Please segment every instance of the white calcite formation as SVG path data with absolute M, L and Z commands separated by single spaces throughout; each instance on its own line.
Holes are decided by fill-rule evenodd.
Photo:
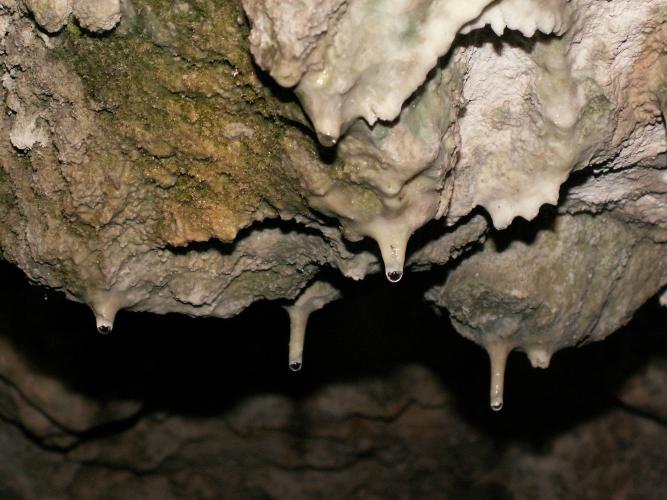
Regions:
M 24 0 L 25 6 L 32 14 L 39 25 L 49 33 L 55 33 L 62 29 L 67 23 L 72 13 L 82 27 L 92 32 L 102 32 L 110 30 L 119 22 L 121 15 L 121 9 L 120 0 Z
M 101 334 L 112 331 L 116 313 L 121 309 L 148 311 L 160 314 L 175 312 L 196 316 L 227 318 L 237 315 L 254 302 L 259 300 L 294 299 L 324 265 L 331 265 L 348 271 L 352 277 L 358 274 L 362 276 L 369 272 L 370 255 L 363 253 L 355 255 L 344 250 L 342 243 L 338 249 L 335 241 L 326 242 L 320 237 L 303 233 L 297 230 L 285 231 L 277 229 L 254 230 L 248 237 L 238 239 L 233 252 L 225 253 L 214 247 L 176 256 L 168 250 L 148 252 L 121 265 L 110 287 L 85 290 L 84 298 L 95 314 L 97 327 Z M 161 276 L 158 283 L 153 278 L 155 274 Z M 305 291 L 297 301 L 304 300 Z
M 292 371 L 298 371 L 302 368 L 303 360 L 303 352 L 307 323 L 310 315 L 314 312 L 321 309 L 330 302 L 338 299 L 342 296 L 339 291 L 329 283 L 322 281 L 315 281 L 300 295 L 293 305 L 286 307 L 290 320 L 289 361 L 289 366 Z
M 561 186 L 574 171 L 617 155 L 623 142 L 638 132 L 623 100 L 642 100 L 628 105 L 644 107 L 648 126 L 656 119 L 659 108 L 649 109 L 666 72 L 660 55 L 665 2 L 622 2 L 521 0 L 496 2 L 486 8 L 483 2 L 352 2 L 328 5 L 340 20 L 323 25 L 312 16 L 296 17 L 288 24 L 285 14 L 295 7 L 292 2 L 247 2 L 243 3 L 253 23 L 251 45 L 259 63 L 283 85 L 293 85 L 322 143 L 328 146 L 346 132 L 337 151 L 347 171 L 336 177 L 354 189 L 365 188 L 363 197 L 383 208 L 370 208 L 363 202 L 340 204 L 341 181 L 334 189 L 308 186 L 318 198 L 326 190 L 327 201 L 316 198 L 315 207 L 339 217 L 346 232 L 377 239 L 389 274 L 394 272 L 410 235 L 428 220 L 445 216 L 452 223 L 480 205 L 488 211 L 496 228 L 506 228 L 517 215 L 531 220 L 543 204 L 557 204 Z M 664 149 L 663 124 L 648 141 L 640 156 L 652 156 Z M 475 29 L 488 25 L 499 35 L 506 29 L 519 31 L 493 42 L 487 37 L 477 46 Z M 458 33 L 470 33 L 453 52 L 443 71 L 434 70 Z M 300 58 L 286 48 L 296 32 L 309 50 L 300 50 Z M 638 76 L 633 65 L 645 57 L 657 59 Z M 420 103 L 432 117 L 440 116 L 439 137 L 432 125 L 438 122 L 423 113 L 411 119 Z M 458 155 L 453 188 L 445 179 L 452 166 L 451 155 Z M 358 131 L 370 127 L 374 132 L 360 142 Z M 411 120 L 411 139 L 402 132 L 405 120 Z M 409 209 L 397 207 L 397 200 L 408 200 Z M 360 170 L 358 158 L 363 158 L 368 166 Z M 463 116 L 450 124 L 453 112 Z M 368 221 L 369 210 L 377 214 Z
M 408 240 L 415 230 L 434 218 L 438 218 L 447 209 L 451 183 L 447 178 L 453 167 L 456 148 L 456 117 L 459 107 L 456 101 L 452 102 L 447 98 L 459 90 L 459 76 L 453 68 L 442 74 L 438 73 L 406 106 L 400 118 L 392 125 L 378 124 L 372 128 L 362 121 L 355 123 L 338 147 L 340 160 L 324 172 L 319 168 L 316 174 L 311 172 L 312 166 L 300 164 L 295 158 L 296 166 L 307 174 L 305 186 L 309 193 L 309 203 L 313 208 L 340 220 L 346 237 L 354 241 L 366 236 L 373 238 L 378 244 L 388 280 L 395 282 L 402 278 Z
M 667 70 L 667 2 L 526 0 L 504 0 L 497 2 L 375 2 L 359 0 L 318 6 L 314 13 L 330 8 L 327 24 L 312 14 L 288 22 L 284 14 L 300 2 L 244 1 L 253 26 L 251 43 L 258 62 L 282 85 L 293 86 L 322 144 L 337 144 L 342 171 L 333 183 L 306 186 L 314 192 L 310 205 L 338 218 L 347 237 L 369 236 L 378 242 L 390 281 L 400 277 L 408 239 L 422 224 L 441 217 L 452 225 L 481 205 L 497 229 L 508 228 L 516 217 L 533 220 L 543 205 L 563 205 L 563 211 L 596 213 L 615 208 L 625 227 L 616 220 L 557 217 L 554 225 L 524 249 L 483 252 L 464 261 L 443 286 L 428 293 L 428 298 L 450 310 L 460 332 L 486 347 L 492 363 L 491 408 L 501 409 L 505 358 L 514 347 L 525 350 L 534 366 L 546 367 L 555 350 L 608 335 L 628 320 L 634 310 L 664 285 L 667 277 L 664 231 L 667 220 L 665 105 Z M 645 262 L 644 246 L 635 243 L 646 238 L 653 265 L 644 277 L 626 262 L 625 250 Z M 575 171 L 587 169 L 596 172 L 583 183 L 574 183 L 562 200 L 562 187 Z M 602 283 L 593 283 L 599 264 L 609 267 Z M 438 60 L 448 52 L 458 32 L 465 35 L 443 63 Z M 499 38 L 495 42 L 478 31 L 488 25 Z M 625 278 L 639 287 L 615 287 L 625 269 Z M 604 246 L 590 233 L 607 232 Z M 648 224 L 635 234 L 628 222 Z M 373 203 L 356 202 L 371 191 Z M 514 281 L 532 280 L 532 291 Z M 500 299 L 494 287 L 503 287 L 507 299 Z M 481 273 L 487 254 L 489 274 Z M 496 295 L 486 296 L 485 287 L 489 285 Z M 299 33 L 298 45 L 289 37 Z M 290 47 L 302 47 L 298 55 Z
M 400 114 L 404 102 L 425 80 L 440 58 L 448 52 L 457 34 L 464 28 L 468 30 L 488 23 L 502 33 L 503 24 L 532 36 L 538 28 L 548 33 L 564 29 L 563 12 L 567 2 L 560 0 L 514 0 L 507 8 L 498 6 L 490 0 L 446 0 L 424 1 L 400 0 L 362 0 L 342 2 L 313 2 L 302 15 L 302 1 L 283 2 L 244 0 L 244 6 L 254 24 L 251 40 L 258 61 L 283 86 L 294 86 L 322 142 L 331 145 L 361 116 L 371 127 L 378 121 L 392 121 Z
M 307 315 L 339 295 L 319 278 L 322 268 L 331 268 L 356 281 L 383 270 L 390 282 L 400 280 L 406 268 L 427 272 L 452 267 L 427 293 L 427 300 L 450 311 L 456 328 L 464 335 L 487 348 L 492 364 L 491 407 L 501 409 L 504 364 L 511 349 L 525 350 L 534 366 L 545 367 L 556 350 L 607 336 L 629 320 L 634 310 L 667 285 L 667 0 L 246 0 L 217 4 L 128 0 L 0 0 L 0 39 L 5 112 L 1 117 L 5 140 L 0 145 L 0 245 L 3 257 L 19 265 L 31 279 L 92 307 L 100 333 L 110 333 L 118 309 L 228 318 L 260 300 L 297 300 L 288 310 L 292 319 L 291 364 L 300 366 Z M 247 44 L 256 64 L 270 76 L 255 74 Z M 373 238 L 380 251 L 362 241 Z

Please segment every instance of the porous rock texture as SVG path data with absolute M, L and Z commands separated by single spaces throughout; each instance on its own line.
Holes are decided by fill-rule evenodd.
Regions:
M 488 349 L 492 363 L 491 401 L 495 410 L 501 408 L 505 358 L 513 348 L 525 351 L 534 365 L 545 367 L 556 350 L 606 337 L 629 321 L 634 311 L 667 285 L 667 0 L 326 0 L 188 0 L 0 0 L 0 62 L 4 108 L 0 118 L 0 257 L 18 266 L 32 280 L 91 307 L 100 333 L 110 333 L 119 309 L 229 318 L 261 300 L 282 301 L 299 324 L 293 326 L 292 363 L 299 363 L 308 314 L 337 297 L 352 282 L 382 272 L 394 283 L 410 270 L 428 285 L 419 290 L 434 307 L 448 310 L 456 330 Z M 70 439 L 60 431 L 103 424 L 110 415 L 131 415 L 135 407 L 126 402 L 96 410 L 83 401 L 81 416 L 71 420 L 55 411 L 16 411 L 7 419 L 32 422 L 25 428 L 60 445 Z
M 521 0 L 502 2 L 357 2 L 318 3 L 254 1 L 236 2 L 68 2 L 78 20 L 55 32 L 52 17 L 61 10 L 56 4 L 5 1 L 2 8 L 3 83 L 6 111 L 3 115 L 0 240 L 4 259 L 16 263 L 30 278 L 92 306 L 100 332 L 110 332 L 118 309 L 229 318 L 257 300 L 294 299 L 327 267 L 357 281 L 383 267 L 390 281 L 401 280 L 409 237 L 429 223 L 407 265 L 422 270 L 437 269 L 484 237 L 483 208 L 495 230 L 506 228 L 517 216 L 531 221 L 545 204 L 557 206 L 552 221 L 558 229 L 591 216 L 621 224 L 624 244 L 644 240 L 651 248 L 636 255 L 638 269 L 653 269 L 650 281 L 633 272 L 628 280 L 637 289 L 625 299 L 625 313 L 613 315 L 598 339 L 624 324 L 639 305 L 667 283 L 664 243 L 667 228 L 665 107 L 667 8 L 665 1 Z M 590 335 L 582 321 L 562 318 L 575 332 L 551 325 L 539 334 L 549 353 Z M 575 247 L 586 267 L 614 267 L 619 253 L 610 243 L 602 250 L 589 241 Z M 575 270 L 543 244 L 529 248 L 559 263 L 547 284 L 581 291 L 569 277 Z M 478 296 L 484 278 L 466 274 L 470 292 L 467 315 L 481 317 L 485 306 Z M 554 295 L 552 307 L 578 314 L 554 288 L 534 292 Z M 257 70 L 254 61 L 285 85 L 295 85 L 296 99 Z M 608 223 L 574 225 L 575 239 Z M 589 312 L 593 318 L 606 317 L 608 302 L 600 300 Z M 533 259 L 517 266 L 530 275 L 543 275 Z M 513 272 L 502 256 L 489 258 L 506 276 Z M 378 242 L 380 252 L 358 241 L 366 236 Z M 517 346 L 526 349 L 534 342 L 521 335 Z M 112 30 L 100 38 L 88 31 Z M 339 123 L 332 132 L 322 120 Z

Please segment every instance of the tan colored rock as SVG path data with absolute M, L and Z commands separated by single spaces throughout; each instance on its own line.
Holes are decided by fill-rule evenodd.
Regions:
M 102 32 L 110 30 L 116 26 L 120 20 L 121 16 L 121 11 L 120 0 L 74 0 L 73 7 L 73 14 L 82 27 L 93 32 Z
M 63 28 L 67 22 L 72 11 L 72 0 L 24 0 L 26 6 L 30 11 L 39 25 L 47 31 L 51 33 L 57 32 Z

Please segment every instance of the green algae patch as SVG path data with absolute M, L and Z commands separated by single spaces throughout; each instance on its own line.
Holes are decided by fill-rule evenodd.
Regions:
M 109 162 L 111 149 L 130 172 L 136 187 L 133 194 L 144 201 L 145 209 L 159 212 L 159 238 L 175 245 L 214 238 L 231 241 L 239 229 L 258 219 L 275 216 L 281 211 L 308 213 L 308 208 L 298 190 L 297 174 L 283 155 L 285 130 L 289 126 L 283 117 L 295 104 L 278 99 L 259 81 L 247 47 L 247 28 L 240 5 L 235 2 L 196 2 L 134 1 L 132 16 L 126 16 L 117 30 L 103 37 L 91 37 L 72 24 L 59 37 L 54 56 L 69 65 L 80 77 L 91 109 L 96 110 L 97 146 L 87 152 L 92 161 Z M 304 134 L 290 134 L 291 140 L 306 143 L 312 140 Z

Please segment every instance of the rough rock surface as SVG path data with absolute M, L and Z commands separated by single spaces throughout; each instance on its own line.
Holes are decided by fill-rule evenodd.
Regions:
M 422 1 L 166 0 L 0 0 L 0 66 L 4 111 L 0 116 L 0 257 L 20 267 L 30 279 L 91 307 L 100 333 L 111 332 L 119 309 L 229 318 L 260 301 L 294 301 L 294 363 L 299 357 L 314 286 L 328 290 L 320 304 L 351 289 L 350 283 L 384 271 L 389 281 L 400 281 L 406 267 L 428 283 L 427 299 L 450 312 L 456 329 L 490 350 L 492 365 L 491 399 L 496 410 L 502 405 L 503 365 L 511 348 L 525 349 L 536 366 L 544 366 L 556 350 L 606 337 L 629 321 L 634 311 L 667 285 L 667 0 L 426 0 Z M 105 427 L 110 419 L 131 419 L 138 407 L 124 399 L 99 408 L 96 401 L 71 402 L 79 416 L 60 415 L 61 410 L 40 399 L 46 391 L 68 398 L 57 382 L 41 382 L 37 388 L 6 382 L 2 404 L 8 419 L 48 446 L 72 447 L 71 431 Z
M 70 14 L 74 15 L 80 26 L 92 32 L 102 32 L 110 30 L 119 22 L 121 15 L 121 9 L 120 0 L 25 0 L 25 6 L 32 14 L 39 25 L 50 33 L 58 32 L 67 24 Z
M 505 361 L 510 351 L 517 348 L 525 352 L 534 367 L 548 368 L 551 356 L 563 348 L 603 339 L 628 322 L 632 315 L 662 284 L 667 271 L 667 259 L 665 255 L 666 231 L 658 229 L 654 232 L 640 231 L 608 215 L 579 214 L 575 216 L 565 215 L 555 217 L 546 228 L 538 230 L 535 234 L 523 234 L 528 241 L 487 240 L 482 251 L 465 260 L 451 273 L 445 285 L 435 287 L 426 294 L 428 299 L 449 311 L 453 323 L 460 333 L 481 345 L 488 351 L 492 367 L 491 402 L 502 409 Z M 655 266 L 646 266 L 646 262 L 654 262 Z
M 294 298 L 322 266 L 331 266 L 358 280 L 377 269 L 376 256 L 364 246 L 349 248 L 342 240 L 377 239 L 387 275 L 400 280 L 409 236 L 431 220 L 443 217 L 452 226 L 480 205 L 488 211 L 496 227 L 505 227 L 517 216 L 531 219 L 543 203 L 579 204 L 576 210 L 601 210 L 614 190 L 615 204 L 636 204 L 636 221 L 664 222 L 664 121 L 661 117 L 664 84 L 665 2 L 507 2 L 487 8 L 479 19 L 467 25 L 448 59 L 436 60 L 443 48 L 419 63 L 432 72 L 414 81 L 401 79 L 402 111 L 396 120 L 371 127 L 361 119 L 351 124 L 336 150 L 321 151 L 301 124 L 308 124 L 296 103 L 259 80 L 247 50 L 248 36 L 259 63 L 268 68 L 305 63 L 296 73 L 315 71 L 311 58 L 324 51 L 331 38 L 343 41 L 347 22 L 383 21 L 381 4 L 368 11 L 364 2 L 315 4 L 302 16 L 291 15 L 299 5 L 288 2 L 244 4 L 254 28 L 249 35 L 239 4 L 124 2 L 122 21 L 107 37 L 95 38 L 71 25 L 52 38 L 38 31 L 17 3 L 6 2 L 2 12 L 7 139 L 3 164 L 2 247 L 5 258 L 19 264 L 30 277 L 90 304 L 103 324 L 110 323 L 117 308 L 230 316 L 258 298 Z M 400 26 L 388 25 L 383 36 L 412 55 L 428 30 L 454 3 L 425 3 L 414 10 L 409 4 Z M 277 245 L 272 265 L 249 249 L 265 229 L 254 225 L 267 218 L 297 221 L 285 233 L 285 245 Z M 112 3 L 74 2 L 73 10 L 114 18 Z M 573 170 L 589 171 L 584 183 L 559 201 L 560 188 Z M 363 37 L 370 58 L 380 57 L 388 48 Z M 235 243 L 223 248 L 187 248 L 191 243 L 218 241 Z M 279 248 L 292 255 L 297 246 L 308 247 L 306 259 L 291 262 Z M 239 281 L 253 281 L 252 292 L 224 292 Z M 478 28 L 487 24 L 500 34 L 505 26 L 519 31 L 500 37 Z M 417 38 L 400 38 L 401 30 L 414 21 Z M 381 96 L 366 80 L 355 92 Z M 536 35 L 534 31 L 565 33 L 559 38 Z M 259 259 L 260 271 L 247 269 L 250 261 Z M 267 274 L 267 269 L 283 262 L 289 265 Z M 335 74 L 345 79 L 351 75 L 343 68 Z M 516 14 L 529 4 L 531 15 Z M 635 180 L 643 172 L 643 189 Z M 308 98 L 299 93 L 308 112 Z
M 0 211 L 0 241 L 4 258 L 16 263 L 33 279 L 91 306 L 100 331 L 109 332 L 119 309 L 230 318 L 257 300 L 296 299 L 323 268 L 333 268 L 355 281 L 378 271 L 380 259 L 391 282 L 402 278 L 409 238 L 424 226 L 418 247 L 406 260 L 415 269 L 436 269 L 483 239 L 486 225 L 474 211 L 483 207 L 497 230 L 509 226 L 516 217 L 532 220 L 544 204 L 558 205 L 556 226 L 567 225 L 568 214 L 608 212 L 633 239 L 655 241 L 654 251 L 639 255 L 637 267 L 655 270 L 652 279 L 630 278 L 637 290 L 605 330 L 605 336 L 623 324 L 640 304 L 666 284 L 664 238 L 655 234 L 667 225 L 667 143 L 663 113 L 667 70 L 667 5 L 666 1 L 514 0 L 460 4 L 452 0 L 428 2 L 321 2 L 301 8 L 301 2 L 244 1 L 252 30 L 239 3 L 134 1 L 121 3 L 77 1 L 65 6 L 28 2 L 34 22 L 21 4 L 5 1 L 1 12 L 4 101 Z M 318 136 L 338 140 L 336 148 L 318 147 L 297 101 L 256 71 L 250 53 L 281 83 L 293 86 Z M 589 335 L 581 325 L 565 344 L 557 327 L 542 332 L 549 353 Z M 565 265 L 550 278 L 581 293 Z M 575 314 L 564 297 L 534 299 Z M 586 246 L 576 249 L 602 260 L 617 257 Z M 601 301 L 590 315 L 605 318 L 608 302 Z M 61 29 L 70 7 L 79 21 Z M 321 126 L 321 120 L 339 120 L 334 133 Z M 379 252 L 359 241 L 366 236 L 378 241 Z M 110 31 L 105 37 L 92 37 L 88 31 Z
M 112 321 L 118 308 L 224 316 L 234 315 L 255 300 L 295 296 L 320 268 L 330 264 L 359 280 L 377 260 L 368 252 L 349 253 L 335 228 L 312 231 L 304 217 L 311 215 L 300 192 L 287 150 L 316 155 L 311 140 L 294 128 L 288 129 L 277 114 L 282 105 L 257 79 L 248 53 L 243 51 L 246 36 L 239 7 L 232 4 L 216 10 L 214 5 L 141 5 L 135 1 L 120 27 L 107 38 L 91 38 L 73 25 L 55 38 L 45 38 L 21 13 L 5 8 L 5 73 L 3 80 L 9 114 L 2 118 L 9 133 L 3 145 L 1 240 L 4 257 L 19 264 L 33 278 L 90 304 L 102 325 Z M 278 225 L 237 231 L 267 217 L 293 218 L 300 214 L 303 225 Z M 210 29 L 192 42 L 189 30 L 206 17 Z M 193 242 L 203 242 L 189 249 L 181 248 Z M 230 244 L 207 243 L 216 239 Z

